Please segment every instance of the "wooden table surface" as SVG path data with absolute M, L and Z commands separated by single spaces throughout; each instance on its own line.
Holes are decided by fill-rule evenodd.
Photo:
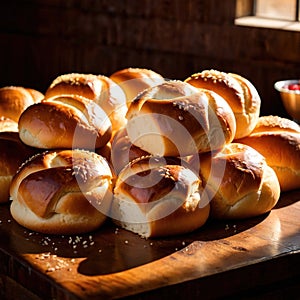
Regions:
M 106 299 L 130 296 L 137 299 L 156 299 L 175 295 L 179 298 L 200 297 L 208 299 L 233 295 L 241 295 L 255 289 L 278 286 L 283 283 L 293 283 L 297 286 L 300 275 L 299 265 L 300 257 L 300 190 L 283 194 L 277 206 L 268 214 L 247 220 L 226 222 L 208 221 L 206 225 L 192 234 L 162 239 L 143 239 L 134 234 L 118 228 L 109 221 L 96 232 L 78 236 L 47 236 L 30 231 L 18 225 L 11 217 L 8 204 L 0 205 L 0 275 L 2 296 L 12 299 Z

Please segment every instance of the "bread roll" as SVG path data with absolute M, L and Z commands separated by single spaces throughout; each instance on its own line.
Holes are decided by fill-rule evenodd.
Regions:
M 54 79 L 48 88 L 45 94 L 46 99 L 56 96 L 67 95 L 79 95 L 94 101 L 104 110 L 109 117 L 112 124 L 112 131 L 114 132 L 126 124 L 126 120 L 125 116 L 127 111 L 126 101 L 126 97 L 123 91 L 116 83 L 106 76 L 90 74 L 72 73 L 61 75 Z
M 261 100 L 259 95 L 256 89 L 250 81 L 243 77 L 237 74 L 221 72 L 216 70 L 205 70 L 201 72 L 194 74 L 184 81 L 196 87 L 208 89 L 217 93 L 225 99 L 232 109 L 236 119 L 236 131 L 235 138 L 238 139 L 247 136 L 255 127 L 260 114 Z
M 30 88 L 26 88 L 26 90 L 30 93 L 32 97 L 34 102 L 37 103 L 43 100 L 44 98 L 44 94 L 39 91 L 35 89 Z
M 20 169 L 13 179 L 10 188 L 11 202 L 11 213 L 14 219 L 21 225 L 31 230 L 48 234 L 77 234 L 92 231 L 96 229 L 103 224 L 106 219 L 111 204 L 112 194 L 112 174 L 109 166 L 105 159 L 96 153 L 82 150 L 61 150 L 59 151 L 49 151 L 38 154 L 26 162 Z
M 111 137 L 111 123 L 105 112 L 93 101 L 77 95 L 59 96 L 43 100 L 39 103 L 32 105 L 25 110 L 20 117 L 19 122 L 19 132 L 21 140 L 26 144 L 33 147 L 46 149 L 69 148 L 76 148 L 93 149 L 101 147 L 107 144 Z
M 254 149 L 246 145 L 237 143 L 232 143 L 225 146 L 220 152 L 213 154 L 210 153 L 202 154 L 198 160 L 200 163 L 200 176 L 205 184 L 205 189 L 208 193 L 210 199 L 211 211 L 211 217 L 221 219 L 239 219 L 257 216 L 268 212 L 275 206 L 279 199 L 280 195 L 280 187 L 278 179 L 273 169 L 267 165 L 264 157 Z
M 8 118 L 16 122 L 18 122 L 20 116 L 25 109 L 29 106 L 37 102 L 37 97 L 32 94 L 40 94 L 42 95 L 39 91 L 18 86 L 8 86 L 0 88 L 0 116 Z
M 275 116 L 261 116 L 255 128 L 250 135 L 236 141 L 241 143 L 246 144 L 254 148 L 264 156 L 269 166 L 272 167 L 277 175 L 282 191 L 287 191 L 300 188 L 300 126 L 296 123 L 288 119 Z
M 204 225 L 209 215 L 209 203 L 205 193 L 203 193 L 202 183 L 198 176 L 192 171 L 180 159 L 148 156 L 134 160 L 120 172 L 114 189 L 114 198 L 111 213 L 112 218 L 116 224 L 145 238 L 163 236 L 168 236 L 181 234 L 193 231 Z
M 0 203 L 4 203 L 9 201 L 9 189 L 11 181 L 13 177 L 16 173 L 18 169 L 21 165 L 24 162 L 30 157 L 36 153 L 36 150 L 23 144 L 19 138 L 18 132 L 0 132 Z
M 130 162 L 135 159 L 144 156 L 148 156 L 149 154 L 148 152 L 144 151 L 136 146 L 132 144 L 127 134 L 126 128 L 122 128 L 124 129 L 121 129 L 115 134 L 113 139 L 111 143 L 112 147 L 111 148 L 111 162 L 114 169 L 117 175 L 129 162 Z
M 143 68 L 124 68 L 126 69 L 119 70 L 113 73 L 110 77 L 115 82 L 122 88 L 126 95 L 127 102 L 127 106 L 129 106 L 134 98 L 141 92 L 148 88 L 161 84 L 165 81 L 163 77 L 155 71 Z
M 169 81 L 155 87 L 147 89 L 134 100 L 129 108 L 127 115 L 128 121 L 126 127 L 129 139 L 134 145 L 151 154 L 162 156 L 179 156 L 184 157 L 195 153 L 212 151 L 217 149 L 221 149 L 224 145 L 231 142 L 235 134 L 236 127 L 235 120 L 233 113 L 227 102 L 220 96 L 212 91 L 196 88 L 187 83 L 180 81 Z
M 18 132 L 18 122 L 11 120 L 13 119 L 7 118 L 2 116 L 1 118 L 0 116 L 0 132 Z

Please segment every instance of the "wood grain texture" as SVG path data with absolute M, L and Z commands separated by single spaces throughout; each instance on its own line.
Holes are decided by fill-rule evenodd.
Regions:
M 118 228 L 109 222 L 97 231 L 90 234 L 77 236 L 47 236 L 26 230 L 14 222 L 10 215 L 9 205 L 1 205 L 0 210 L 0 259 L 2 263 L 0 267 L 0 274 L 12 280 L 32 293 L 43 299 L 106 299 L 133 296 L 144 298 L 157 297 L 157 293 L 170 295 L 175 292 L 189 293 L 190 296 L 223 296 L 241 293 L 252 287 L 265 286 L 292 280 L 300 276 L 300 271 L 297 267 L 300 261 L 300 191 L 283 194 L 277 206 L 269 214 L 247 220 L 230 222 L 210 221 L 196 232 L 186 235 L 162 239 L 143 239 L 134 234 Z
M 237 73 L 249 79 L 257 89 L 262 99 L 261 111 L 263 115 L 272 114 L 287 116 L 280 100 L 280 96 L 273 86 L 277 80 L 292 78 L 300 78 L 300 32 L 242 26 L 237 26 L 233 23 L 237 15 L 249 15 L 253 0 L 188 0 L 140 1 L 136 0 L 116 1 L 100 0 L 92 4 L 87 0 L 25 0 L 3 1 L 1 6 L 0 33 L 0 45 L 1 49 L 0 62 L 1 67 L 0 80 L 1 85 L 19 85 L 35 88 L 44 92 L 54 78 L 62 74 L 73 72 L 109 75 L 118 70 L 129 67 L 145 67 L 154 70 L 166 78 L 183 80 L 195 72 L 213 68 L 221 71 Z

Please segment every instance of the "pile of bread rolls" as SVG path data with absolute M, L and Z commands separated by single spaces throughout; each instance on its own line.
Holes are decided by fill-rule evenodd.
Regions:
M 292 121 L 275 116 L 260 116 L 261 98 L 252 83 L 240 75 L 213 70 L 207 70 L 194 74 L 183 80 L 167 80 L 154 71 L 141 68 L 125 68 L 108 76 L 93 74 L 70 73 L 58 76 L 49 85 L 45 93 L 36 100 L 29 104 L 24 100 L 18 113 L 4 115 L 8 110 L 5 103 L 0 109 L 3 119 L 11 119 L 18 125 L 0 136 L 0 145 L 3 149 L 0 164 L 15 165 L 10 170 L 10 178 L 4 178 L 6 193 L 2 198 L 2 202 L 9 202 L 12 216 L 21 225 L 32 230 L 49 234 L 76 234 L 97 230 L 108 218 L 116 224 L 145 238 L 184 234 L 200 228 L 210 219 L 240 219 L 253 217 L 270 212 L 280 199 L 280 192 L 300 188 L 300 127 Z M 8 152 L 13 142 L 21 145 L 19 150 Z M 6 102 L 0 88 L 0 102 Z M 29 93 L 30 89 L 20 88 Z

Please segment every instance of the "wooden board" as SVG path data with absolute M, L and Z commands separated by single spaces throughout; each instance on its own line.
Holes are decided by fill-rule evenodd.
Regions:
M 18 225 L 12 218 L 9 211 L 9 204 L 0 206 L 0 259 L 1 289 L 3 294 L 11 293 L 13 300 L 17 293 L 21 300 L 20 292 L 27 299 L 37 296 L 43 299 L 99 299 L 118 298 L 132 295 L 141 299 L 173 294 L 195 296 L 223 296 L 241 293 L 250 289 L 292 281 L 300 277 L 297 265 L 300 261 L 300 190 L 282 195 L 279 204 L 268 214 L 247 220 L 227 222 L 210 221 L 198 231 L 187 235 L 161 239 L 143 239 L 134 234 L 118 228 L 109 222 L 95 233 L 77 236 L 47 236 L 30 231 Z

